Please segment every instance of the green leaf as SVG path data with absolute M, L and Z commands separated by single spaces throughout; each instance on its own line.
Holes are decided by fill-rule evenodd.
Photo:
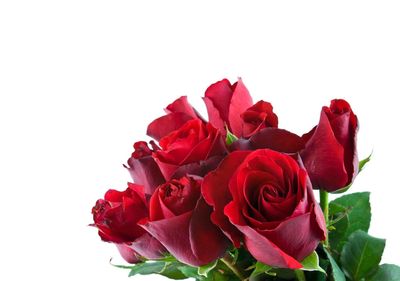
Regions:
M 363 231 L 359 230 L 349 236 L 348 242 L 344 246 L 341 254 L 340 261 L 344 272 L 347 277 L 354 281 L 361 281 L 378 268 L 385 245 L 385 240 L 373 237 Z
M 390 264 L 382 264 L 384 265 L 380 265 L 376 273 L 369 278 L 367 278 L 367 281 L 400 281 L 400 267 L 396 265 Z
M 331 249 L 333 254 L 338 257 L 344 245 L 348 238 L 354 231 L 359 230 L 368 231 L 371 219 L 371 209 L 369 201 L 370 192 L 362 192 L 360 193 L 356 193 L 345 195 L 330 202 L 329 206 L 331 215 L 330 220 L 331 224 L 335 229 L 329 232 L 329 236 Z
M 324 269 L 319 266 L 319 259 L 318 255 L 316 251 L 315 251 L 312 253 L 304 259 L 301 263 L 303 266 L 304 267 L 300 270 L 307 271 L 317 271 L 325 273 Z
M 329 280 L 327 274 L 322 272 L 316 271 L 308 271 L 306 274 L 307 280 L 320 281 L 325 281 Z M 329 260 L 325 259 L 320 256 L 320 260 L 319 261 L 321 268 L 323 268 L 325 272 L 327 272 L 330 265 L 330 264 Z M 331 280 L 334 281 L 336 280 Z
M 198 267 L 198 275 L 200 275 L 206 277 L 207 277 L 209 272 L 215 268 L 218 262 L 218 259 L 213 262 L 206 265 L 205 265 Z
M 332 271 L 332 277 L 333 281 L 346 281 L 345 275 L 344 274 L 338 265 L 335 260 L 325 248 L 324 249 L 324 250 L 330 263 Z
M 268 270 L 269 272 L 272 268 L 271 266 L 264 264 L 260 262 L 256 262 L 255 267 L 253 271 L 250 276 L 252 278 L 253 278 L 261 274 L 267 273 L 268 275 Z
M 186 277 L 193 278 L 199 278 L 198 273 L 198 269 L 196 267 L 192 267 L 187 265 L 183 265 L 178 267 L 178 268 Z
M 139 274 L 142 275 L 158 274 L 167 277 L 167 278 L 177 280 L 185 279 L 188 277 L 179 269 L 183 264 L 179 262 L 174 258 L 170 257 L 166 257 L 159 260 L 153 261 L 148 261 L 129 266 L 117 266 L 121 268 L 131 269 L 129 276 L 134 276 Z M 171 262 L 165 262 L 165 260 L 174 260 Z M 196 272 L 197 274 L 197 267 Z
M 328 228 L 329 234 L 329 238 L 330 248 L 332 253 L 336 259 L 339 257 L 341 250 L 349 235 L 348 231 L 350 223 L 349 220 L 349 212 L 351 211 L 351 207 L 348 208 L 338 205 L 333 202 L 330 202 L 330 220 Z
M 368 157 L 364 159 L 359 162 L 359 169 L 358 173 L 362 171 L 364 167 L 371 159 L 373 153 L 372 151 Z
M 157 261 L 155 262 L 149 262 L 141 263 L 134 265 L 131 269 L 130 274 L 129 272 L 129 277 L 132 276 L 139 274 L 144 275 L 154 274 L 158 274 L 162 272 L 166 266 L 166 264 L 165 262 Z
M 235 135 L 231 133 L 227 127 L 226 126 L 226 131 L 227 133 L 226 138 L 226 142 L 227 146 L 229 146 L 234 142 L 238 140 L 238 139 Z
M 170 279 L 176 280 L 187 279 L 187 277 L 184 273 L 183 275 L 182 271 L 177 267 L 182 266 L 182 263 L 178 262 L 172 262 L 170 263 L 166 263 L 166 265 L 162 271 L 159 274 L 166 277 Z
M 206 281 L 234 281 L 238 280 L 237 278 L 229 276 L 229 277 L 216 270 L 214 270 L 206 277 L 199 280 Z

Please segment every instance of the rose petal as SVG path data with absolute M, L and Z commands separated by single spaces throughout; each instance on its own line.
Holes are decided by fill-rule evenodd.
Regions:
M 232 153 L 221 162 L 217 169 L 209 173 L 204 178 L 202 186 L 202 193 L 206 202 L 213 207 L 214 211 L 211 215 L 211 220 L 222 229 L 225 234 L 229 237 L 236 247 L 240 247 L 240 235 L 236 228 L 232 225 L 224 214 L 224 207 L 232 198 L 228 186 L 230 180 L 232 175 L 240 163 L 242 163 L 245 158 L 250 152 L 242 151 L 238 151 Z
M 316 129 L 313 135 L 309 140 L 305 148 L 301 153 L 301 157 L 314 187 L 322 188 L 328 191 L 335 190 L 339 187 L 344 187 L 348 181 L 348 176 L 344 164 L 344 150 L 335 137 L 325 112 L 322 110 L 319 124 Z
M 199 247 L 204 247 L 206 244 L 202 241 L 203 244 L 194 246 L 193 244 L 198 242 L 191 239 L 196 238 L 191 229 L 193 212 L 191 211 L 175 217 L 155 221 L 143 220 L 138 223 L 153 236 L 178 260 L 182 262 L 196 267 L 209 263 L 219 257 L 219 253 L 219 249 L 210 249 L 210 256 L 205 256 L 204 252 L 200 252 L 203 256 L 198 256 L 195 254 L 199 251 Z M 215 237 L 208 237 L 209 240 L 215 239 Z M 199 228 L 196 225 L 194 229 Z M 196 216 L 201 215 L 201 213 L 196 215 Z M 203 239 L 204 237 L 197 236 Z M 195 248 L 196 252 L 192 249 Z M 220 244 L 224 246 L 224 243 Z M 217 251 L 218 255 L 215 255 Z
M 206 90 L 204 99 L 206 103 L 207 109 L 209 116 L 209 122 L 219 129 L 221 128 L 215 124 L 222 124 L 222 129 L 224 121 L 228 121 L 229 115 L 230 103 L 232 98 L 233 92 L 231 83 L 226 79 L 224 79 L 211 85 Z
M 225 132 L 225 122 L 222 118 L 218 110 L 214 105 L 211 99 L 204 97 L 203 100 L 206 106 L 208 114 L 208 118 L 210 123 L 211 124 L 221 132 Z
M 165 205 L 163 201 L 160 197 L 160 191 L 161 190 L 157 189 L 156 190 L 150 199 L 149 216 L 151 220 L 159 220 L 165 218 L 170 218 L 175 216 L 175 214 Z
M 284 220 L 281 223 L 278 227 L 272 230 L 259 230 L 260 234 L 280 247 L 280 249 L 292 257 L 299 261 L 301 261 L 315 250 L 320 240 L 324 238 L 320 236 L 320 232 L 315 230 L 312 216 L 309 211 L 308 213 L 295 217 Z
M 200 115 L 190 104 L 187 99 L 187 96 L 181 96 L 181 97 L 177 99 L 172 103 L 166 107 L 165 111 L 168 113 L 172 113 L 181 112 L 186 114 L 191 117 L 191 118 L 196 119 L 198 118 L 203 120 L 203 119 Z
M 229 245 L 229 240 L 223 235 L 222 231 L 218 228 L 210 221 L 210 217 L 212 210 L 210 206 L 206 204 L 202 197 L 198 202 L 193 212 L 190 224 L 190 230 L 189 228 L 191 245 L 194 255 L 203 263 L 208 263 L 214 260 L 223 256 Z
M 176 258 L 180 261 L 192 265 L 197 266 L 197 258 L 193 254 L 189 238 L 189 226 L 192 212 L 187 212 L 187 213 L 174 217 L 168 219 L 164 219 L 155 221 L 143 220 L 138 223 L 149 233 L 154 237 Z
M 298 269 L 303 266 L 295 259 L 283 251 L 272 242 L 260 234 L 252 228 L 246 225 L 235 202 L 231 201 L 225 208 L 225 213 L 229 218 L 232 224 L 234 224 L 243 234 L 245 244 L 248 250 L 257 260 L 274 267 L 278 267 L 294 269 Z
M 120 254 L 124 259 L 127 262 L 132 264 L 140 262 L 140 259 L 139 259 L 137 254 L 130 246 L 123 243 L 121 244 L 115 244 Z
M 148 259 L 157 259 L 163 257 L 167 251 L 158 240 L 153 237 L 150 234 L 146 233 L 134 241 L 130 247 L 142 256 Z
M 178 129 L 185 124 L 185 123 L 193 118 L 185 113 L 181 112 L 174 112 L 176 113 L 171 113 L 156 119 L 149 124 L 147 128 L 147 135 L 153 138 L 158 141 L 159 140 L 170 133 Z
M 144 186 L 146 194 L 152 194 L 157 186 L 165 182 L 165 180 L 158 166 L 154 160 L 151 156 L 147 156 L 142 158 L 136 159 L 132 157 L 128 161 L 128 166 L 124 166 L 129 172 L 134 182 Z
M 241 139 L 235 142 L 231 146 L 231 150 L 254 150 L 258 149 L 265 148 L 271 149 L 279 152 L 290 153 L 295 153 L 299 151 L 304 148 L 304 143 L 302 139 L 297 135 L 288 131 L 282 129 L 274 128 L 264 128 L 255 134 L 249 139 Z
M 234 135 L 239 136 L 243 135 L 243 125 L 241 115 L 246 109 L 253 105 L 253 102 L 248 90 L 243 83 L 240 77 L 237 82 L 233 85 L 234 89 L 230 103 L 229 110 L 229 124 L 232 131 Z

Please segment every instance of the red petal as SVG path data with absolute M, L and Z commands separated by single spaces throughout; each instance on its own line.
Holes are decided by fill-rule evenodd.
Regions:
M 276 245 L 279 245 L 280 249 L 292 257 L 299 261 L 301 261 L 315 250 L 319 242 L 326 237 L 322 236 L 320 231 L 316 231 L 314 217 L 309 211 L 308 213 L 282 221 L 278 227 L 272 230 L 260 230 L 260 235 L 265 237 Z
M 211 262 L 223 256 L 225 252 L 229 245 L 229 240 L 223 235 L 222 231 L 218 228 L 210 221 L 210 217 L 212 210 L 210 206 L 206 204 L 202 197 L 198 202 L 195 209 L 194 209 L 190 224 L 190 230 L 189 228 L 190 235 L 191 247 L 195 256 L 201 261 L 205 263 Z
M 149 124 L 147 128 L 147 135 L 157 140 L 158 142 L 161 138 L 178 129 L 188 121 L 194 118 L 182 112 L 174 112 L 176 113 L 171 113 L 156 119 Z
M 332 130 L 330 123 L 324 110 L 322 110 L 319 124 L 314 133 L 307 143 L 305 148 L 301 153 L 301 157 L 314 187 L 318 188 L 322 188 L 328 191 L 332 191 L 345 186 L 348 182 L 348 176 L 344 164 L 344 150 L 341 144 L 337 140 Z
M 288 131 L 282 129 L 274 128 L 265 128 L 254 134 L 249 140 L 241 139 L 233 143 L 231 147 L 232 150 L 254 150 L 258 149 L 265 148 L 271 149 L 279 152 L 290 153 L 295 153 L 299 151 L 304 148 L 304 143 L 302 139 L 297 135 Z
M 124 259 L 127 262 L 132 264 L 140 262 L 140 259 L 139 259 L 137 254 L 133 249 L 128 246 L 130 245 L 122 244 L 115 244 L 120 253 L 120 254 Z
M 149 234 L 145 233 L 140 237 L 133 242 L 131 246 L 132 250 L 133 249 L 139 254 L 144 257 L 148 259 L 157 259 L 163 257 L 167 250 L 163 247 L 161 243 Z
M 232 87 L 228 79 L 224 79 L 220 81 L 213 84 L 208 87 L 205 93 L 205 101 L 207 100 L 206 104 L 210 123 L 214 125 L 215 121 L 220 122 L 220 120 L 214 120 L 215 117 L 219 116 L 223 121 L 227 122 L 229 117 L 230 102 L 231 102 L 233 92 Z M 214 112 L 217 111 L 218 115 Z
M 228 185 L 233 173 L 236 169 L 249 153 L 245 151 L 238 151 L 230 154 L 223 160 L 216 170 L 209 173 L 204 179 L 202 186 L 202 193 L 207 203 L 212 206 L 214 210 L 211 216 L 212 221 L 221 228 L 224 232 L 232 241 L 236 247 L 240 247 L 240 236 L 236 228 L 232 225 L 224 214 L 224 208 L 227 203 L 232 200 Z
M 210 123 L 211 124 L 221 132 L 225 132 L 225 125 L 226 121 L 222 119 L 222 118 L 219 111 L 218 110 L 214 105 L 211 99 L 204 97 L 203 100 L 206 106 L 208 114 L 208 118 Z
M 271 266 L 283 268 L 298 269 L 303 266 L 295 259 L 286 253 L 268 239 L 263 236 L 252 228 L 246 225 L 241 217 L 240 211 L 234 202 L 232 202 L 226 206 L 225 211 L 231 222 L 243 233 L 244 239 L 245 244 L 249 252 L 258 260 L 262 262 Z M 291 232 L 295 233 L 294 231 Z
M 194 241 L 191 240 L 191 223 L 193 212 L 189 212 L 172 218 L 154 221 L 144 221 L 140 222 L 141 226 L 154 237 L 163 244 L 166 249 L 178 260 L 182 262 L 196 267 L 199 266 L 204 265 L 219 257 L 218 255 L 207 257 L 198 257 L 193 250 L 193 245 Z M 208 243 L 200 245 L 203 247 L 207 247 Z M 214 254 L 215 249 L 211 249 L 210 253 Z M 208 237 L 209 240 L 215 239 L 215 237 Z M 200 246 L 196 245 L 196 249 Z
M 253 102 L 251 97 L 241 78 L 234 84 L 235 88 L 230 102 L 229 111 L 229 124 L 233 134 L 237 136 L 242 136 L 243 126 L 241 115 L 246 109 L 253 105 Z
M 166 107 L 166 112 L 169 113 L 181 112 L 186 114 L 194 119 L 198 119 L 196 118 L 202 119 L 202 118 L 196 110 L 192 107 L 188 101 L 186 96 L 181 96 L 181 97 L 177 99 L 172 103 Z
M 132 157 L 128 160 L 128 167 L 126 167 L 135 183 L 139 184 L 144 186 L 146 194 L 152 194 L 157 186 L 165 182 L 165 180 L 158 166 L 154 160 L 151 156 L 147 156 L 142 158 L 136 159 Z

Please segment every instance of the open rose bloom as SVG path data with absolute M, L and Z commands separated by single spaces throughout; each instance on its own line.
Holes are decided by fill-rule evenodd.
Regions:
M 329 203 L 328 193 L 333 192 L 339 193 L 347 191 L 369 158 L 359 162 L 357 152 L 358 119 L 348 102 L 342 99 L 333 99 L 329 106 L 322 106 L 319 121 L 310 126 L 311 131 L 297 134 L 279 127 L 277 114 L 270 101 L 260 100 L 255 103 L 241 78 L 235 84 L 224 78 L 208 87 L 203 98 L 209 118 L 202 117 L 184 95 L 165 107 L 165 114 L 148 123 L 147 134 L 154 139 L 148 142 L 140 140 L 134 142 L 133 151 L 125 166 L 133 180 L 124 191 L 108 190 L 92 209 L 93 223 L 103 241 L 114 244 L 125 261 L 130 264 L 122 267 L 130 269 L 130 276 L 142 274 L 159 274 L 171 279 L 222 280 L 333 280 L 337 281 L 386 280 L 399 280 L 400 270 L 396 265 L 379 265 L 385 241 L 367 234 L 370 221 L 369 193 L 348 194 Z M 319 194 L 319 203 L 314 197 Z

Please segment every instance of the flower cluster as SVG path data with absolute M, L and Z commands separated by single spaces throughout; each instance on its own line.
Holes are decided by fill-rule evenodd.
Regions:
M 319 189 L 321 193 L 344 191 L 351 185 L 359 170 L 356 141 L 358 121 L 349 104 L 343 99 L 332 100 L 329 106 L 322 107 L 319 122 L 309 131 L 300 136 L 279 127 L 277 114 L 273 110 L 271 103 L 262 100 L 254 103 L 241 78 L 234 85 L 225 79 L 208 87 L 203 98 L 209 118 L 203 118 L 189 103 L 184 95 L 167 106 L 164 115 L 148 124 L 147 133 L 153 140 L 149 142 L 139 141 L 134 144 L 134 151 L 125 166 L 133 180 L 124 191 L 108 190 L 103 199 L 98 200 L 92 210 L 94 222 L 103 241 L 114 243 L 127 263 L 143 263 L 150 260 L 162 262 L 164 267 L 155 272 L 177 280 L 192 276 L 198 280 L 215 280 L 206 279 L 208 271 L 214 271 L 222 277 L 216 280 L 241 280 L 261 274 L 278 278 L 280 273 L 274 269 L 291 269 L 300 281 L 304 277 L 305 263 L 317 254 L 317 263 L 312 269 L 324 271 L 318 263 L 318 257 L 330 261 L 329 251 L 316 250 L 322 240 L 328 246 L 328 226 L 333 230 L 330 219 L 338 219 L 345 211 L 339 208 L 330 218 L 326 210 L 322 211 L 315 199 L 313 189 Z M 173 277 L 167 267 L 173 263 L 180 265 Z M 205 273 L 188 273 L 189 269 L 206 267 Z M 221 260 L 226 266 L 218 265 Z

